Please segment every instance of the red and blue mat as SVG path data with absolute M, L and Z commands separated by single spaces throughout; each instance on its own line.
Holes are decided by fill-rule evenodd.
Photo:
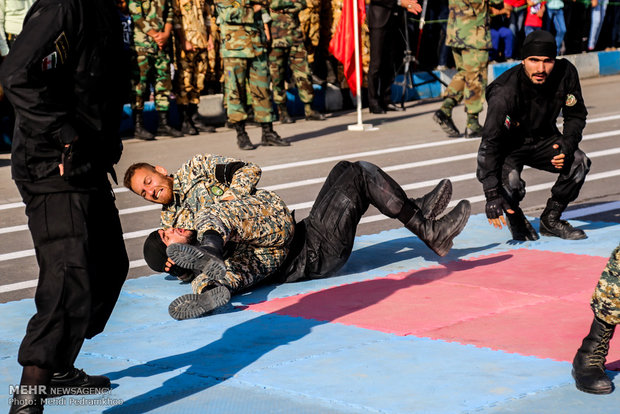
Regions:
M 588 233 L 588 240 L 568 241 L 545 237 L 535 242 L 510 243 L 508 230 L 494 230 L 481 214 L 473 217 L 448 256 L 440 259 L 406 230 L 400 229 L 358 238 L 352 258 L 338 276 L 329 279 L 264 287 L 234 297 L 232 304 L 214 315 L 201 319 L 178 322 L 167 316 L 167 305 L 173 298 L 190 290 L 188 286 L 158 275 L 128 281 L 106 331 L 85 345 L 76 365 L 90 373 L 109 375 L 115 388 L 107 395 L 63 397 L 50 401 L 45 412 L 178 413 L 542 413 L 612 413 L 620 408 L 620 391 L 601 397 L 578 392 L 570 375 L 571 361 L 593 319 L 588 301 L 611 251 L 618 245 L 619 223 L 572 221 Z M 15 356 L 27 321 L 34 308 L 32 299 L 0 305 L 3 321 L 0 328 L 0 379 L 8 400 L 8 387 L 20 378 Z M 620 339 L 612 340 L 608 364 L 609 373 L 618 385 L 615 368 L 620 369 Z

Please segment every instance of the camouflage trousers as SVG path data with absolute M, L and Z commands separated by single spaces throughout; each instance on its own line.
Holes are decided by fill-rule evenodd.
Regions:
M 293 237 L 295 224 L 292 215 L 282 199 L 275 193 L 265 190 L 257 190 L 255 194 L 240 199 L 211 204 L 197 215 L 195 224 L 200 241 L 206 231 L 215 231 L 222 236 L 227 247 L 234 246 L 234 250 L 225 260 L 227 271 L 223 280 L 217 281 L 235 292 L 251 286 L 276 272 L 284 261 L 288 252 L 288 246 Z M 205 274 L 201 274 L 192 281 L 192 288 L 195 293 L 200 293 L 206 287 L 213 283 Z
M 596 317 L 609 324 L 615 325 L 620 324 L 620 245 L 614 249 L 606 266 L 601 275 L 591 300 L 591 306 Z
M 254 121 L 261 123 L 273 122 L 273 109 L 271 99 L 270 82 L 269 71 L 267 63 L 267 54 L 263 54 L 252 58 L 224 57 L 225 92 L 226 106 L 228 120 L 233 123 L 244 121 L 247 117 L 245 106 L 247 100 L 246 91 L 246 80 L 248 80 L 248 87 L 254 112 Z
M 175 91 L 177 104 L 181 105 L 196 104 L 200 104 L 200 93 L 204 87 L 205 77 L 207 69 L 207 49 L 196 49 L 193 51 L 185 51 L 177 46 L 177 52 L 175 80 Z
M 299 14 L 300 28 L 304 36 L 304 44 L 308 54 L 307 60 L 311 65 L 314 61 L 315 51 L 319 44 L 320 34 L 320 10 L 315 10 L 308 7 L 308 8 L 301 10 Z
M 135 72 L 133 77 L 134 81 L 133 87 L 135 99 L 133 109 L 143 110 L 145 101 L 148 101 L 151 93 L 150 86 L 152 82 L 154 85 L 155 105 L 156 111 L 167 111 L 169 106 L 169 98 L 172 87 L 170 72 L 170 57 L 166 51 L 159 50 L 156 54 L 138 51 L 136 58 L 137 66 L 134 68 Z
M 486 87 L 487 81 L 488 51 L 475 49 L 461 49 L 453 48 L 453 54 L 457 71 L 444 93 L 444 98 L 452 98 L 458 103 L 464 100 L 466 113 L 477 114 L 481 112 L 483 108 L 484 92 Z
M 273 47 L 269 55 L 269 66 L 273 88 L 273 97 L 276 104 L 286 103 L 286 91 L 285 87 L 286 73 L 287 66 L 290 67 L 291 72 L 299 93 L 300 100 L 304 103 L 312 103 L 314 93 L 311 78 L 311 72 L 307 58 L 307 53 L 303 44 L 298 44 L 287 48 L 279 47 Z

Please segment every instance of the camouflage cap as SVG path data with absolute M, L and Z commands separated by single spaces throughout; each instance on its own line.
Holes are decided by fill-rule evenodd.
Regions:
M 556 57 L 556 45 L 554 36 L 549 32 L 542 30 L 535 30 L 527 36 L 522 45 L 522 59 L 525 59 L 531 56 L 543 56 L 555 59 Z

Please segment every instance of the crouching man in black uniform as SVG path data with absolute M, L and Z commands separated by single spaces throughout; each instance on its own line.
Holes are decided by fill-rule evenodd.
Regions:
M 114 173 L 112 167 L 120 158 L 122 149 L 119 131 L 126 68 L 120 60 L 123 55 L 122 29 L 113 0 L 40 0 L 34 4 L 25 18 L 23 30 L 0 69 L 0 80 L 16 114 L 11 160 L 13 177 L 26 205 L 26 212 L 40 270 L 35 299 L 37 312 L 29 322 L 17 357 L 23 368 L 21 383 L 11 403 L 10 413 L 41 413 L 44 398 L 64 394 L 102 392 L 110 388 L 110 380 L 102 376 L 90 376 L 73 366 L 85 339 L 102 332 L 118 298 L 129 265 L 120 222 L 107 174 Z
M 535 240 L 539 237 L 518 206 L 525 195 L 525 182 L 520 178 L 524 165 L 559 174 L 540 219 L 540 233 L 547 236 L 554 236 L 572 240 L 587 238 L 586 234 L 559 218 L 569 203 L 576 200 L 592 162 L 578 147 L 586 121 L 587 113 L 582 96 L 577 70 L 568 60 L 556 60 L 556 51 L 553 35 L 544 31 L 535 31 L 526 38 L 522 46 L 523 59 L 522 64 L 514 67 L 504 73 L 488 86 L 486 93 L 489 107 L 478 153 L 477 177 L 482 184 L 486 199 L 486 214 L 491 224 L 499 228 L 507 224 L 502 213 L 507 212 L 508 225 L 514 240 Z M 555 124 L 561 110 L 563 117 L 563 132 L 559 132 Z

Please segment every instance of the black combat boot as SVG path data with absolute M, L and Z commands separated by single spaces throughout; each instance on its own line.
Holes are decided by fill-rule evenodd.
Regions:
M 413 216 L 405 226 L 408 229 L 418 236 L 430 249 L 440 256 L 445 256 L 450 250 L 453 244 L 453 240 L 464 228 L 469 218 L 471 209 L 470 203 L 466 200 L 461 200 L 456 207 L 444 216 L 437 220 L 429 220 L 425 218 L 421 209 L 418 209 Z
M 510 207 L 514 210 L 513 214 L 506 213 L 507 225 L 512 235 L 513 240 L 520 241 L 525 241 L 529 240 L 533 241 L 539 239 L 539 235 L 525 216 L 522 210 L 518 207 Z
M 192 123 L 196 129 L 200 132 L 205 132 L 212 133 L 216 132 L 216 128 L 214 126 L 205 124 L 200 117 L 198 113 L 198 105 L 190 103 L 188 106 L 190 118 Z
M 540 232 L 542 235 L 559 237 L 563 239 L 574 240 L 584 239 L 588 237 L 583 230 L 575 228 L 566 221 L 559 218 L 567 206 L 566 204 L 560 203 L 550 198 L 547 202 L 546 207 L 540 217 Z
M 456 104 L 455 100 L 451 98 L 446 98 L 443 103 L 441 108 L 434 113 L 433 119 L 442 129 L 449 137 L 459 137 L 460 133 L 453 121 L 452 116 L 452 110 Z
M 181 132 L 187 135 L 198 135 L 199 133 L 191 118 L 191 114 L 188 105 L 178 105 L 179 111 L 182 117 Z
M 604 365 L 609 348 L 609 342 L 613 336 L 615 325 L 610 325 L 595 317 L 592 323 L 589 334 L 585 337 L 573 360 L 573 365 L 572 374 L 575 380 L 576 388 L 584 392 L 595 394 L 610 394 L 613 390 L 613 383 L 606 374 Z
M 317 111 L 313 109 L 312 110 L 311 104 L 305 104 L 304 106 L 305 120 L 317 121 L 321 121 L 325 120 L 325 116 Z
M 50 384 L 50 396 L 54 397 L 56 396 L 76 394 L 100 394 L 109 391 L 111 387 L 110 379 L 106 376 L 88 375 L 82 370 L 73 367 L 67 371 L 53 374 Z
M 256 148 L 256 146 L 252 144 L 248 135 L 245 129 L 245 121 L 239 121 L 241 122 L 231 123 L 237 133 L 237 143 L 239 148 L 243 150 L 252 150 Z
M 452 185 L 449 179 L 442 179 L 433 190 L 421 197 L 416 199 L 410 199 L 421 209 L 424 218 L 431 220 L 435 220 L 437 216 L 444 211 L 451 199 L 452 193 Z
M 12 401 L 10 399 L 10 409 L 9 414 L 39 414 L 43 413 L 43 408 L 46 395 L 37 393 L 24 393 L 14 392 Z
M 280 123 L 285 124 L 295 123 L 295 120 L 292 118 L 290 116 L 287 109 L 286 103 L 280 103 L 282 104 L 278 104 L 278 110 Z
M 465 137 L 470 138 L 479 138 L 481 135 L 482 126 L 480 125 L 479 120 L 478 114 L 473 114 L 467 113 L 467 119 Z
M 158 136 L 183 137 L 183 133 L 169 125 L 167 118 L 167 111 L 158 111 L 159 122 L 156 134 Z
M 261 145 L 265 146 L 290 146 L 289 142 L 284 140 L 273 130 L 272 123 L 270 122 L 268 123 L 261 123 L 262 133 Z
M 185 244 L 171 244 L 166 251 L 168 255 L 178 266 L 201 273 L 196 279 L 204 280 L 206 284 L 205 289 L 200 289 L 199 293 L 182 295 L 169 304 L 169 314 L 175 319 L 180 320 L 201 317 L 224 305 L 230 301 L 230 290 L 224 285 L 226 272 L 226 268 L 223 256 L 223 240 L 220 235 L 215 232 L 207 232 L 201 240 L 201 246 L 196 246 Z
M 155 140 L 155 135 L 150 132 L 144 127 L 143 114 L 142 110 L 134 110 L 135 115 L 134 126 L 134 138 L 145 140 Z

